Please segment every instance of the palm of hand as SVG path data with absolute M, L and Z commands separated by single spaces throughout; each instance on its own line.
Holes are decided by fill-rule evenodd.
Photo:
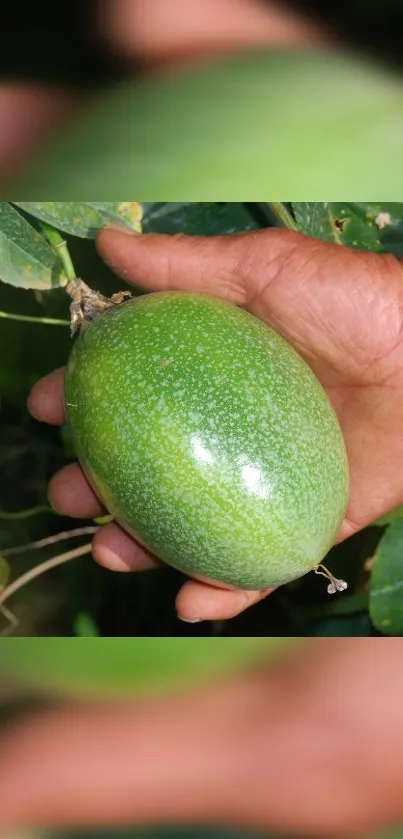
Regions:
M 403 455 L 400 431 L 403 419 L 402 387 L 403 351 L 402 335 L 403 273 L 401 266 L 393 257 L 353 251 L 281 230 L 206 239 L 165 236 L 130 236 L 114 231 L 103 230 L 98 237 L 98 248 L 111 267 L 126 280 L 138 283 L 147 290 L 174 289 L 199 291 L 221 297 L 243 306 L 281 333 L 307 361 L 324 386 L 337 412 L 348 450 L 351 480 L 351 493 L 348 511 L 339 539 L 343 539 L 399 504 L 403 497 L 403 479 L 400 475 L 399 462 Z M 224 591 L 193 580 L 184 585 L 176 600 L 179 614 L 189 620 L 227 618 L 239 613 L 269 592 Z M 116 570 L 139 570 L 158 566 L 157 561 L 112 523 L 103 528 L 94 539 L 94 556 L 100 563 Z M 102 511 L 75 464 L 60 473 L 52 481 L 50 492 L 51 501 L 63 513 L 84 517 L 98 515 Z M 30 408 L 39 419 L 55 422 L 63 422 L 61 370 L 37 385 L 30 397 Z
M 401 431 L 403 416 L 402 392 L 403 384 L 403 269 L 393 257 L 340 249 L 338 245 L 322 245 L 313 240 L 302 240 L 299 236 L 295 240 L 295 251 L 272 263 L 260 275 L 261 286 L 250 307 L 252 312 L 272 325 L 302 354 L 322 383 L 338 415 L 348 451 L 351 479 L 351 492 L 347 516 L 339 538 L 345 538 L 400 504 L 403 498 L 403 480 L 399 467 L 403 454 L 403 441 Z

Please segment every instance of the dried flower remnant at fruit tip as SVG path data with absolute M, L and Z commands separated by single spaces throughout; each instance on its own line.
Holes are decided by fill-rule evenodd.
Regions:
M 319 564 L 313 569 L 316 574 L 323 576 L 330 581 L 327 587 L 327 594 L 333 594 L 346 590 L 348 586 L 347 582 L 341 579 L 335 578 L 329 570 L 323 564 Z

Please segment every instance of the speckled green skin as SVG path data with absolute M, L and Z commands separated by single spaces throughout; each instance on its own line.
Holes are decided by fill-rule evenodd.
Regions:
M 161 560 L 193 576 L 206 577 L 219 584 L 254 589 L 281 585 L 302 576 L 322 560 L 336 539 L 345 513 L 348 496 L 348 469 L 344 442 L 335 414 L 322 388 L 306 364 L 282 338 L 256 318 L 236 306 L 202 295 L 169 292 L 146 295 L 129 301 L 100 315 L 76 340 L 68 363 L 65 384 L 67 418 L 79 459 L 98 494 L 111 514 L 144 542 Z

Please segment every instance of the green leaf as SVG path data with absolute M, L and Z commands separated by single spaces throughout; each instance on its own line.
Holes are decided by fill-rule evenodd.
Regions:
M 322 608 L 318 614 L 320 617 L 329 618 L 347 616 L 353 616 L 368 610 L 369 595 L 364 592 L 358 592 L 348 596 L 341 597 L 334 600 L 330 600 L 328 604 Z M 316 611 L 311 608 L 310 613 L 314 618 L 316 614 Z M 307 617 L 309 617 L 309 613 L 307 613 Z
M 399 636 L 403 634 L 403 519 L 396 519 L 388 528 L 380 540 L 375 553 L 371 579 L 369 612 L 372 622 L 379 631 L 387 635 Z
M 383 830 L 374 834 L 372 833 L 368 836 L 362 839 L 403 839 L 403 825 L 401 825 L 396 827 Z
M 127 81 L 103 93 L 68 130 L 64 127 L 9 186 L 13 197 L 27 197 L 47 193 L 71 199 L 80 194 L 112 198 L 132 192 L 151 202 L 163 195 L 172 200 L 186 198 L 201 200 L 217 199 L 259 201 L 264 194 L 278 200 L 287 195 L 321 197 L 326 193 L 344 200 L 346 195 L 387 194 L 390 199 L 401 199 L 403 192 L 403 169 L 401 165 L 401 138 L 403 134 L 403 85 L 399 76 L 372 63 L 341 52 L 256 49 L 250 53 L 240 53 L 165 74 Z
M 109 222 L 117 222 L 141 233 L 142 205 L 138 202 L 12 202 L 28 213 L 66 233 L 83 238 L 94 238 L 98 229 Z
M 367 612 L 360 614 L 336 618 L 330 618 L 319 623 L 318 624 L 313 634 L 319 637 L 367 637 L 371 635 L 372 626 Z
M 64 285 L 68 282 L 57 254 L 39 233 L 20 214 L 16 209 L 6 202 L 0 202 L 0 280 L 11 285 L 31 289 L 45 290 Z
M 371 526 L 378 526 L 382 527 L 392 523 L 399 519 L 403 519 L 403 504 L 378 519 L 371 523 Z
M 259 226 L 242 202 L 158 202 L 156 203 L 144 203 L 143 233 L 153 232 L 174 234 L 180 232 L 190 235 L 222 235 L 255 229 Z
M 84 637 L 99 637 L 99 632 L 94 620 L 88 613 L 82 612 L 75 616 L 74 625 L 74 632 L 75 636 Z
M 299 230 L 304 234 L 319 238 L 326 241 L 335 241 L 341 244 L 340 233 L 336 226 L 338 217 L 334 215 L 336 204 L 329 202 L 292 202 L 292 208 L 297 221 Z
M 6 588 L 8 584 L 10 577 L 10 567 L 8 562 L 5 558 L 0 555 L 0 592 Z
M 382 203 L 346 202 L 342 203 L 332 202 L 292 202 L 292 208 L 300 231 L 311 236 L 361 250 L 370 250 L 376 252 L 389 252 L 399 256 L 403 256 L 403 203 Z

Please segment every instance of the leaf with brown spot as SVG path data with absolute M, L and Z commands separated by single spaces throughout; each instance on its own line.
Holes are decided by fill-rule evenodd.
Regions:
M 331 202 L 293 202 L 292 207 L 300 231 L 308 235 L 327 241 L 334 242 L 359 250 L 369 250 L 382 253 L 388 252 L 398 257 L 403 256 L 403 203 L 392 202 L 384 203 L 347 202 L 343 203 Z

